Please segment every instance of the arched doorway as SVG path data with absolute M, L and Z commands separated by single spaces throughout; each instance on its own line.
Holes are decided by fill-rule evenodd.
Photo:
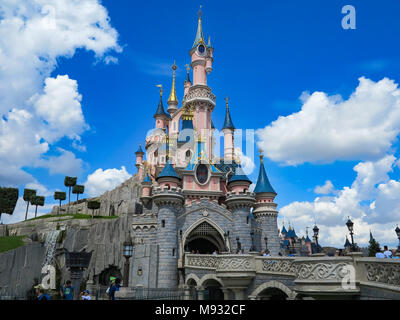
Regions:
M 189 234 L 185 239 L 185 251 L 189 252 L 193 252 L 203 254 L 211 254 L 215 251 L 221 252 L 225 250 L 225 243 L 220 233 L 216 228 L 206 221 L 203 221 L 196 226 Z
M 268 288 L 264 290 L 258 295 L 258 298 L 261 300 L 286 300 L 288 297 L 286 293 L 281 290 L 277 288 Z
M 224 300 L 224 296 L 223 292 L 221 288 L 221 284 L 217 281 L 213 279 L 207 279 L 203 284 L 204 290 L 205 288 L 204 296 L 204 300 Z
M 99 276 L 99 281 L 100 285 L 107 286 L 110 284 L 110 280 L 109 280 L 111 276 L 121 279 L 122 279 L 122 275 L 120 270 L 118 267 L 114 266 L 109 266 L 109 267 L 101 272 Z

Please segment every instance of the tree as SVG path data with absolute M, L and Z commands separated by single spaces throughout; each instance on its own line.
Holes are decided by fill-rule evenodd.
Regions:
M 45 201 L 45 197 L 44 196 L 40 196 L 34 195 L 36 196 L 32 196 L 30 201 L 31 205 L 35 205 L 36 206 L 35 211 L 35 219 L 37 216 L 37 207 L 40 206 L 44 206 Z
M 13 214 L 17 201 L 18 201 L 19 191 L 17 188 L 6 188 L 0 187 L 0 221 L 2 213 L 5 213 L 11 215 Z
M 75 186 L 77 181 L 77 177 L 72 177 L 66 176 L 64 180 L 64 185 L 69 188 L 69 200 L 68 204 L 70 204 L 70 199 L 71 187 Z
M 83 194 L 84 192 L 84 188 L 86 188 L 82 185 L 77 185 L 73 186 L 72 192 L 73 194 L 77 194 L 77 200 L 78 202 L 79 194 Z
M 99 209 L 100 207 L 100 202 L 97 200 L 92 200 L 87 202 L 88 209 L 91 209 L 92 211 L 92 218 L 94 218 L 94 210 Z
M 376 253 L 381 251 L 380 244 L 373 238 L 371 238 L 369 242 L 370 246 L 369 244 L 368 251 L 369 257 L 375 257 Z
M 24 189 L 23 200 L 26 201 L 27 205 L 25 218 L 25 222 L 27 220 L 28 210 L 31 197 L 36 195 L 36 190 L 28 189 Z
M 55 200 L 59 200 L 59 208 L 58 213 L 60 213 L 61 201 L 64 201 L 66 198 L 66 192 L 64 192 L 56 191 L 54 194 L 54 198 Z

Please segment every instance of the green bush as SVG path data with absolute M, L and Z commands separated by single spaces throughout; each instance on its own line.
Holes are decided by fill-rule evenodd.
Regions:
M 19 247 L 24 245 L 24 241 L 23 240 L 25 237 L 25 235 L 21 236 L 12 236 L 0 237 L 0 253 L 15 249 Z
M 19 191 L 17 188 L 6 188 L 0 187 L 0 217 L 2 213 L 4 213 L 12 215 L 14 211 L 17 201 L 18 201 Z

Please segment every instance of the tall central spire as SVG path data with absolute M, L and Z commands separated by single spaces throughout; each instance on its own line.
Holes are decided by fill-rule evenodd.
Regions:
M 169 98 L 167 102 L 168 103 L 168 107 L 167 111 L 170 113 L 172 113 L 176 111 L 177 110 L 178 100 L 176 95 L 175 82 L 175 73 L 177 69 L 177 67 L 174 60 L 174 63 L 172 67 L 173 73 L 173 78 L 171 90 Z
M 196 47 L 198 44 L 203 43 L 203 44 L 205 43 L 202 28 L 201 18 L 202 14 L 202 9 L 201 11 L 202 6 L 201 5 L 198 13 L 199 17 L 198 22 L 198 26 L 195 40 L 193 46 L 194 47 Z

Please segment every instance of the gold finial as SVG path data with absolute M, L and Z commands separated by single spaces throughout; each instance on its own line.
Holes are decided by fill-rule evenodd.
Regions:
M 208 45 L 207 46 L 211 48 L 211 42 L 210 37 L 209 35 L 208 41 Z
M 229 109 L 229 103 L 228 105 L 229 101 L 229 97 L 227 95 L 225 98 L 226 106 L 226 108 Z
M 177 69 L 177 67 L 174 59 L 174 64 L 172 65 L 173 75 L 173 79 L 172 83 L 171 92 L 168 100 L 168 104 L 177 104 L 178 102 L 176 94 L 175 83 L 175 72 Z
M 308 231 L 309 227 L 306 227 L 306 234 L 308 237 Z
M 260 155 L 260 162 L 263 163 L 263 151 L 260 147 L 259 151 Z
M 163 89 L 163 88 L 162 84 L 158 84 L 158 85 L 155 86 L 159 88 L 160 88 L 160 97 L 162 97 Z
M 202 6 L 201 4 L 198 12 L 199 20 L 201 20 L 202 12 Z
M 190 72 L 190 68 L 189 64 L 185 64 L 185 66 L 188 74 Z

